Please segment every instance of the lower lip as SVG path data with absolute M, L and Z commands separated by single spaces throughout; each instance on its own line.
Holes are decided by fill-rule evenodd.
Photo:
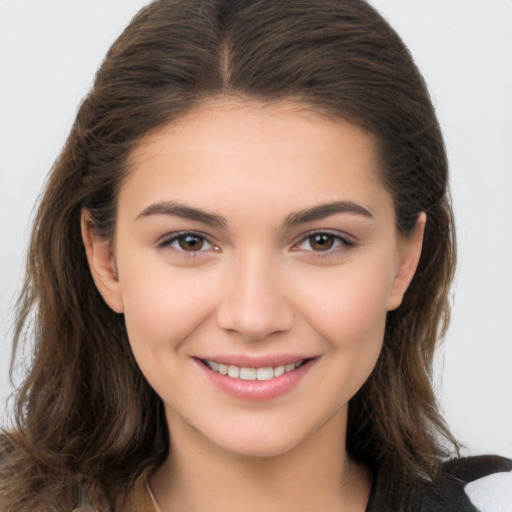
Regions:
M 252 380 L 243 380 L 227 376 L 214 371 L 201 361 L 197 360 L 196 362 L 199 368 L 213 384 L 223 391 L 237 398 L 245 400 L 260 401 L 273 399 L 286 393 L 293 389 L 297 385 L 312 366 L 316 360 L 310 360 L 299 367 L 278 377 L 264 381 Z

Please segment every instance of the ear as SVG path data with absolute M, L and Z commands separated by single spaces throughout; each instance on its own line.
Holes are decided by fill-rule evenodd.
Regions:
M 393 288 L 388 303 L 388 311 L 396 309 L 401 305 L 404 295 L 413 278 L 420 259 L 426 222 L 426 215 L 423 211 L 418 217 L 415 228 L 411 234 L 406 236 L 400 235 L 396 272 L 393 283 Z
M 81 229 L 82 237 L 86 252 L 88 262 L 94 282 L 98 290 L 109 307 L 117 313 L 124 313 L 124 305 L 122 299 L 115 260 L 113 247 L 111 241 L 98 236 L 93 223 L 90 218 L 90 214 L 84 209 L 81 216 Z

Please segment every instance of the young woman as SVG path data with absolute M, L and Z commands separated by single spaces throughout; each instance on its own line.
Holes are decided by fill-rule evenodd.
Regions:
M 79 113 L 65 147 L 52 172 L 36 218 L 24 291 L 20 305 L 15 341 L 20 343 L 31 323 L 36 348 L 32 368 L 18 395 L 18 427 L 1 437 L 0 502 L 3 511 L 92 509 L 128 511 L 239 510 L 409 511 L 476 510 L 463 491 L 464 483 L 496 471 L 510 471 L 511 461 L 501 458 L 450 459 L 459 447 L 438 412 L 430 381 L 433 352 L 449 318 L 448 291 L 454 270 L 455 246 L 443 141 L 423 80 L 398 36 L 368 4 L 359 0 L 283 1 L 162 0 L 143 9 L 111 48 Z

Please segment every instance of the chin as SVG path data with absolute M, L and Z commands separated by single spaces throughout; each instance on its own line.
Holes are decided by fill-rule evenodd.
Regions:
M 269 421 L 264 425 L 257 429 L 257 425 L 251 425 L 248 429 L 246 425 L 233 425 L 231 429 L 213 432 L 207 437 L 223 451 L 229 452 L 239 457 L 256 458 L 267 458 L 278 457 L 290 453 L 304 445 L 311 439 L 318 428 L 304 428 L 308 425 L 303 421 L 299 425 L 287 424 L 283 421 L 277 423 Z
M 265 458 L 265 459 L 282 456 L 291 452 L 301 444 L 300 441 L 285 439 L 276 439 L 271 436 L 267 438 L 260 436 L 256 439 L 251 438 L 246 440 L 240 439 L 240 442 L 236 444 L 232 442 L 219 445 L 220 448 L 237 456 L 245 458 Z

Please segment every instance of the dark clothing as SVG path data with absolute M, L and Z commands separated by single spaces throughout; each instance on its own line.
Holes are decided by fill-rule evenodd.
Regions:
M 372 488 L 366 512 L 478 512 L 478 510 L 471 502 L 464 490 L 465 485 L 473 481 L 495 473 L 512 471 L 512 460 L 496 456 L 478 456 L 473 457 L 454 459 L 444 463 L 439 476 L 435 482 L 423 482 L 404 488 L 399 491 L 400 496 L 390 496 L 386 475 L 378 472 L 374 477 Z

